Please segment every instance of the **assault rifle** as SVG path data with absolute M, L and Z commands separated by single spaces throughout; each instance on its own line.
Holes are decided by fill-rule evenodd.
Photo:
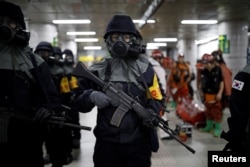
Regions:
M 60 126 L 60 127 L 64 127 L 75 128 L 85 130 L 91 131 L 92 128 L 87 126 L 77 125 L 78 124 L 67 123 L 67 119 L 66 116 L 62 115 L 58 116 L 51 116 L 45 121 L 48 123 L 52 124 L 56 124 Z M 20 119 L 29 120 L 27 121 L 32 121 L 32 116 L 28 115 L 23 115 L 22 113 L 18 112 L 17 112 L 13 109 L 1 108 L 0 106 L 0 117 L 8 118 L 12 117 Z M 64 108 L 68 106 L 62 106 Z
M 75 128 L 83 130 L 91 131 L 92 128 L 87 126 L 77 125 L 78 124 L 67 123 L 66 120 L 67 120 L 66 118 L 61 116 L 62 117 L 52 116 L 47 120 L 48 123 L 60 125 L 61 127 L 66 126 L 64 127 Z
M 195 150 L 188 146 L 178 139 L 175 135 L 176 135 L 175 131 L 169 128 L 167 122 L 161 118 L 161 116 L 150 112 L 135 100 L 125 93 L 119 86 L 120 85 L 116 85 L 112 82 L 106 83 L 99 78 L 87 69 L 87 68 L 83 63 L 79 62 L 78 63 L 74 70 L 72 74 L 73 75 L 77 77 L 86 78 L 90 80 L 102 88 L 102 90 L 104 93 L 118 104 L 118 106 L 111 119 L 110 124 L 119 127 L 120 124 L 125 114 L 131 109 L 135 111 L 139 117 L 143 119 L 145 122 L 152 123 L 154 128 L 156 125 L 167 133 L 178 142 L 188 149 L 190 152 L 195 153 Z

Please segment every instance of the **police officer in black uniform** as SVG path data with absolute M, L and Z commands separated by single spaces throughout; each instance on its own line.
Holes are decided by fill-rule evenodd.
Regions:
M 228 124 L 229 130 L 227 133 L 223 132 L 220 136 L 228 141 L 228 143 L 225 147 L 225 150 L 230 150 L 241 153 L 246 154 L 248 154 L 249 159 L 250 157 L 249 152 L 250 154 L 250 107 L 249 103 L 250 93 L 250 66 L 249 64 L 243 68 L 244 69 L 240 71 L 235 75 L 232 86 L 232 92 L 230 98 L 230 105 L 229 107 L 231 115 L 228 119 Z
M 55 56 L 54 49 L 50 43 L 46 41 L 42 41 L 37 45 L 35 49 L 35 53 L 41 56 L 47 63 L 50 69 L 50 71 L 53 77 L 53 79 L 55 83 L 58 90 L 59 93 L 60 91 L 60 84 L 61 80 L 64 75 L 64 71 L 62 67 L 59 66 L 59 61 L 61 60 L 57 60 Z
M 113 101 L 101 91 L 99 87 L 92 82 L 86 79 L 83 79 L 78 82 L 84 91 L 81 94 L 77 96 L 76 105 L 82 112 L 88 112 L 92 110 L 95 105 L 98 109 L 97 118 L 97 124 L 94 130 L 96 141 L 94 151 L 93 159 L 95 167 L 119 167 L 123 166 L 130 167 L 140 166 L 147 167 L 151 166 L 151 155 L 152 151 L 157 151 L 159 146 L 158 143 L 157 132 L 153 129 L 149 128 L 143 124 L 143 120 L 133 110 L 129 110 L 122 119 L 119 127 L 110 124 L 111 119 L 117 107 L 117 103 Z M 110 52 L 111 58 L 104 59 L 102 62 L 96 63 L 89 67 L 91 71 L 104 81 L 118 84 L 121 89 L 130 96 L 138 101 L 143 106 L 149 110 L 144 112 L 154 112 L 159 115 L 163 100 L 156 74 L 153 69 L 149 64 L 138 59 L 139 56 L 144 50 L 141 45 L 137 43 L 139 37 L 131 17 L 124 15 L 115 15 L 108 23 L 104 37 L 109 53 Z M 147 96 L 148 89 L 152 95 Z M 153 96 L 152 92 L 154 92 L 157 96 Z
M 78 82 L 76 77 L 72 76 L 72 71 L 73 73 L 75 63 L 74 58 L 74 56 L 72 50 L 68 49 L 65 49 L 62 54 L 63 54 L 63 68 L 68 81 L 69 85 L 70 92 L 66 93 L 64 93 L 63 102 L 65 105 L 70 106 L 71 110 L 69 113 L 69 115 L 71 119 L 71 123 L 78 125 L 80 125 L 80 118 L 79 111 L 76 109 L 75 108 L 73 104 L 74 102 L 75 96 L 79 90 Z M 80 129 L 75 129 L 77 128 L 73 129 L 72 130 L 72 145 L 73 149 L 79 149 L 80 147 L 81 133 Z
M 41 57 L 33 53 L 28 45 L 29 39 L 29 33 L 25 31 L 26 27 L 24 20 L 24 16 L 19 6 L 6 1 L 0 1 L 0 76 L 1 80 L 0 85 L 0 148 L 1 166 L 6 167 L 24 166 L 29 167 L 44 167 L 42 146 L 47 132 L 47 124 L 46 120 L 49 119 L 52 114 L 60 109 L 60 98 L 50 74 L 48 66 Z
M 47 154 L 44 158 L 46 163 L 52 163 L 53 167 L 57 167 L 62 166 L 62 165 L 71 163 L 73 159 L 72 152 L 72 128 L 54 126 L 56 127 L 50 128 L 50 132 L 47 139 L 45 143 Z M 53 47 L 50 43 L 46 41 L 42 41 L 36 46 L 35 53 L 39 54 L 47 63 L 49 67 L 55 84 L 60 95 L 61 103 L 64 104 L 64 98 L 65 90 L 61 87 L 65 87 L 65 83 L 67 88 L 68 86 L 68 82 L 66 77 L 66 81 L 64 81 L 66 76 L 65 75 L 64 70 L 60 61 L 60 57 L 62 56 L 62 53 L 60 53 L 60 49 L 57 47 Z M 64 109 L 60 111 L 65 117 L 66 118 L 68 114 L 68 109 Z M 69 88 L 68 88 L 68 92 L 69 92 Z
M 62 53 L 63 55 L 61 48 L 57 46 L 53 46 L 53 50 L 54 54 L 55 64 L 60 67 L 63 67 L 63 60 Z

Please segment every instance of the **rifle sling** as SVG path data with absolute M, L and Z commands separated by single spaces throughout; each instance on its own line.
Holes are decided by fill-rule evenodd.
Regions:
M 128 110 L 125 106 L 121 104 L 121 105 L 118 106 L 118 107 L 112 116 L 110 123 L 110 124 L 114 126 L 119 127 L 122 120 L 124 116 L 128 111 Z M 105 75 L 104 82 L 108 83 L 110 79 L 111 73 L 111 63 L 110 59 L 106 59 L 107 63 L 106 69 L 105 71 Z

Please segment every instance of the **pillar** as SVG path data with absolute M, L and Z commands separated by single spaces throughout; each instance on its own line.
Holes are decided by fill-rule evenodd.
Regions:
M 248 43 L 248 26 L 247 21 L 241 20 L 231 20 L 233 21 L 228 21 L 220 22 L 218 26 L 218 35 L 225 35 L 227 39 L 228 41 L 229 39 L 229 52 L 227 53 L 223 53 L 223 56 L 228 66 L 232 71 L 233 72 L 233 76 L 246 65 L 246 59 Z
M 45 41 L 48 42 L 52 44 L 53 43 L 55 38 L 57 38 L 58 33 L 57 31 L 57 27 L 53 24 L 39 24 L 35 23 L 37 24 L 29 24 L 29 29 L 27 30 L 31 33 L 30 42 L 30 47 L 34 49 L 34 51 L 36 47 L 41 41 Z

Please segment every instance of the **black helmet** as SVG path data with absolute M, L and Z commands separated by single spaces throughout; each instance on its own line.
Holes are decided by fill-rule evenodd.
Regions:
M 138 37 L 138 33 L 132 20 L 130 16 L 122 15 L 114 15 L 108 24 L 106 28 L 106 32 L 104 36 L 104 39 L 107 39 L 107 37 L 110 33 L 115 32 L 127 33 L 131 33 L 137 37 Z
M 53 51 L 55 55 L 59 55 L 62 59 L 62 52 L 60 47 L 55 47 L 57 46 L 53 47 Z
M 61 48 L 57 46 L 54 46 L 53 49 L 54 55 L 53 55 L 55 63 L 56 64 L 60 66 L 64 65 L 63 64 L 63 60 Z
M 37 46 L 35 50 L 35 53 L 40 55 L 49 65 L 53 65 L 54 63 L 54 54 L 52 45 L 48 42 L 43 41 L 41 42 L 37 45 Z
M 7 16 L 16 21 L 21 25 L 22 29 L 26 29 L 25 21 L 24 20 L 24 16 L 22 11 L 20 7 L 12 3 L 4 1 L 0 1 L 0 16 Z
M 45 41 L 41 41 L 43 42 L 40 42 L 37 46 L 35 50 L 35 54 L 36 53 L 40 50 L 46 50 L 52 52 L 53 52 L 53 48 L 51 44 L 51 43 Z
M 74 57 L 73 54 L 73 52 L 69 49 L 65 49 L 62 54 L 63 54 Z

